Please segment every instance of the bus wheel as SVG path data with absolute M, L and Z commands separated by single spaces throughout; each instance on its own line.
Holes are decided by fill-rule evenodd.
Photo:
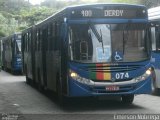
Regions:
M 11 68 L 11 72 L 14 76 L 16 74 L 14 70 L 12 69 Z
M 151 84 L 152 94 L 157 94 L 158 93 L 158 89 L 156 87 L 156 78 L 155 71 L 152 71 L 152 79 Z
M 27 69 L 25 70 L 26 74 L 26 83 L 29 84 L 30 84 L 30 81 L 28 77 Z
M 65 99 L 62 92 L 62 85 L 59 78 L 58 80 L 57 78 L 56 92 L 57 90 L 57 98 L 59 104 L 61 104 L 59 105 L 63 107 L 65 103 Z
M 37 86 L 39 91 L 42 92 L 44 91 L 43 86 L 41 82 L 40 70 L 38 68 L 38 81 Z
M 31 85 L 31 81 L 29 77 L 28 79 L 28 75 L 26 73 L 26 83 L 29 85 Z
M 125 104 L 132 104 L 134 99 L 134 94 L 132 95 L 123 95 L 122 98 L 122 102 Z
M 30 84 L 30 81 L 28 77 L 26 75 L 26 83 L 29 84 Z

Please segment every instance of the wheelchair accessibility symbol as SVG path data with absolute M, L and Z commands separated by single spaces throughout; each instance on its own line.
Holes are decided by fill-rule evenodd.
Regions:
M 122 55 L 123 57 L 122 53 L 116 51 L 114 57 L 114 58 L 116 61 L 120 61 L 124 59 L 123 58 Z

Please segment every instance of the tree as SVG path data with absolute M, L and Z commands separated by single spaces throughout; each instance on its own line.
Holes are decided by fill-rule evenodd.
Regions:
M 138 3 L 138 0 L 112 0 L 112 2 L 117 3 L 123 3 L 136 4 Z
M 0 31 L 2 36 L 2 34 L 5 35 L 3 34 L 7 35 L 11 34 L 16 31 L 16 30 L 18 27 L 17 21 L 13 18 L 9 18 L 9 19 L 5 17 L 1 14 L 0 15 L 0 24 L 1 30 Z
M 160 6 L 160 0 L 141 0 L 138 2 L 144 5 L 149 8 L 154 7 Z
M 24 10 L 26 9 L 21 10 L 21 14 L 22 20 L 23 21 L 27 22 L 27 25 L 30 26 L 35 24 L 43 20 L 56 12 L 56 10 L 54 9 L 49 8 L 45 7 L 34 7 L 29 10 Z

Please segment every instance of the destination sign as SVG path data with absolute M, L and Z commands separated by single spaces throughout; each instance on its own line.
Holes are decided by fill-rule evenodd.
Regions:
M 119 16 L 123 16 L 123 12 L 125 11 L 122 10 L 104 10 L 104 16 L 116 16 L 114 17 Z
M 83 8 L 75 9 L 74 11 L 74 8 L 71 12 L 70 17 L 73 18 L 129 18 L 127 19 L 136 18 L 145 18 L 147 17 L 147 13 L 145 9 L 143 8 L 135 8 L 137 9 L 129 8 L 112 8 L 114 7 L 107 8 L 107 7 L 102 9 L 98 8 Z

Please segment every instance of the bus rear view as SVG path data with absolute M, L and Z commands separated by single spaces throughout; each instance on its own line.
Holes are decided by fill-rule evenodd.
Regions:
M 134 98 L 134 94 L 143 94 L 151 92 L 151 72 L 149 58 L 150 60 L 150 47 L 149 36 L 148 21 L 147 12 L 146 8 L 142 6 L 126 5 L 98 5 L 96 6 L 85 6 L 74 8 L 70 8 L 70 19 L 68 20 L 69 28 L 68 32 L 69 46 L 69 77 L 68 81 L 69 89 L 69 96 L 95 96 L 116 95 L 122 97 L 122 101 L 128 103 L 132 103 Z

